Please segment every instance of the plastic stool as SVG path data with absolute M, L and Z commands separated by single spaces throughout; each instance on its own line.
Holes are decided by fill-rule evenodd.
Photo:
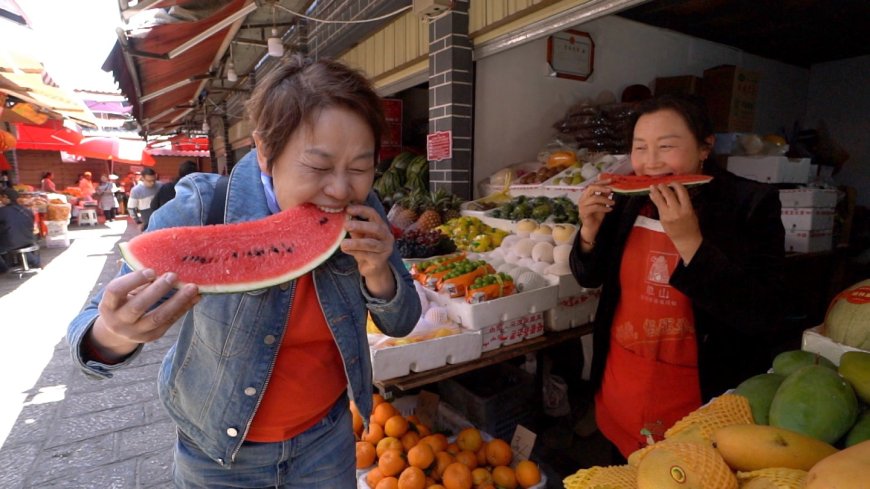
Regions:
M 39 269 L 30 268 L 30 267 L 27 261 L 27 253 L 34 252 L 38 252 L 40 246 L 36 245 L 35 245 L 8 251 L 6 255 L 18 254 L 19 266 L 10 269 L 9 271 L 13 273 L 17 273 L 20 279 L 26 274 L 37 273 Z
M 79 211 L 77 224 L 80 226 L 85 225 L 91 225 L 96 226 L 99 224 L 96 209 L 88 208 L 84 208 Z

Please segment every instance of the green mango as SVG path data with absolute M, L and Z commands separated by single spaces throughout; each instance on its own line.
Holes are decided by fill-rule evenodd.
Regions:
M 826 358 L 816 353 L 800 350 L 793 350 L 779 353 L 773 361 L 773 372 L 787 377 L 802 367 L 809 365 L 820 365 L 829 368 L 833 370 L 837 370 L 837 366 L 832 362 Z
M 858 420 L 847 434 L 845 440 L 845 447 L 849 447 L 865 441 L 870 440 L 870 411 L 865 411 L 858 419 Z
M 746 397 L 749 401 L 755 423 L 761 425 L 767 425 L 769 418 L 769 409 L 777 390 L 785 379 L 784 376 L 774 373 L 764 373 L 749 378 L 738 385 L 735 390 L 736 394 Z
M 849 383 L 834 370 L 818 365 L 810 365 L 802 368 L 787 377 L 780 386 L 772 401 L 769 414 L 769 425 L 792 430 L 832 444 L 845 435 L 854 424 L 859 414 L 858 401 L 854 391 Z
M 843 354 L 840 359 L 840 364 L 838 370 L 841 376 L 850 382 L 859 398 L 870 405 L 870 352 L 854 351 L 850 351 Z

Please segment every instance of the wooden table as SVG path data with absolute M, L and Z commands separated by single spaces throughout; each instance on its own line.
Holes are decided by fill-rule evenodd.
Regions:
M 462 363 L 446 365 L 441 367 L 417 373 L 412 373 L 404 376 L 373 382 L 383 395 L 387 396 L 398 391 L 405 391 L 437 382 L 448 378 L 534 352 L 540 352 L 547 348 L 570 340 L 577 339 L 592 332 L 592 323 L 583 325 L 559 332 L 547 332 L 543 335 L 535 338 L 524 340 L 515 344 L 498 348 L 484 353 L 477 359 Z

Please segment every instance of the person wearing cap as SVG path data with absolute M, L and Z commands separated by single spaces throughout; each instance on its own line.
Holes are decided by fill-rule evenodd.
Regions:
M 12 188 L 0 190 L 0 230 L 0 273 L 4 273 L 9 269 L 8 256 L 4 258 L 4 254 L 14 250 L 36 244 L 36 237 L 34 233 L 34 215 L 30 210 L 18 204 L 18 193 Z M 28 265 L 37 269 L 40 265 L 39 256 L 32 252 L 27 254 Z
M 95 189 L 92 180 L 92 175 L 90 171 L 85 171 L 82 175 L 78 183 L 79 188 L 81 193 L 81 197 L 83 200 L 90 201 L 94 200 L 93 193 L 94 195 Z

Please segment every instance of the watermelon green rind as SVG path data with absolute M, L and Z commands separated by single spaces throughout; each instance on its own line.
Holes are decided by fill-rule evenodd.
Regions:
M 650 185 L 680 183 L 686 187 L 691 187 L 708 183 L 714 178 L 708 175 L 694 174 L 673 175 L 659 176 L 633 175 L 620 175 L 616 174 L 602 173 L 599 178 L 602 180 L 609 178 L 612 182 L 606 185 L 615 193 L 630 195 L 641 195 L 648 194 Z
M 345 212 L 326 212 L 310 204 L 306 204 L 254 221 L 216 225 L 167 228 L 145 233 L 119 245 L 122 256 L 132 269 L 153 268 L 158 275 L 171 271 L 178 275 L 177 287 L 190 283 L 196 284 L 202 294 L 235 293 L 261 289 L 287 282 L 309 272 L 327 260 L 338 249 L 346 234 L 344 226 L 348 216 Z

